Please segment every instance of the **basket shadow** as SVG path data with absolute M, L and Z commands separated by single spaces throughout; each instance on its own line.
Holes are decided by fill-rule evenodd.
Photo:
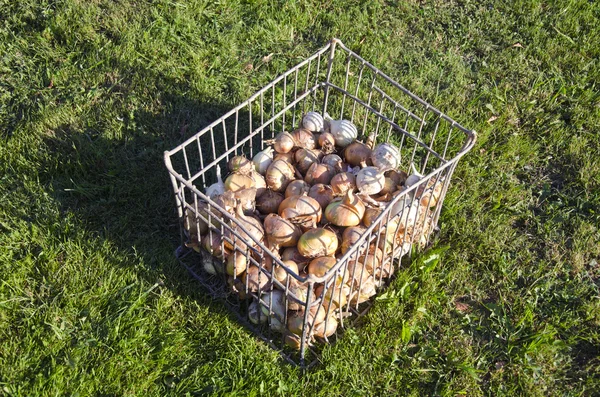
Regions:
M 199 101 L 186 98 L 177 93 L 162 93 L 164 108 L 173 110 L 157 115 L 140 111 L 129 121 L 136 126 L 119 136 L 108 130 L 85 128 L 69 124 L 58 125 L 44 140 L 52 155 L 43 166 L 44 172 L 40 174 L 63 214 L 73 214 L 81 230 L 97 239 L 109 241 L 119 253 L 135 258 L 131 261 L 114 263 L 125 263 L 137 272 L 139 278 L 150 285 L 158 283 L 178 296 L 193 299 L 207 309 L 216 322 L 241 322 L 223 303 L 214 301 L 208 294 L 198 287 L 197 282 L 176 259 L 174 251 L 180 245 L 179 224 L 172 187 L 163 159 L 163 152 L 176 146 L 232 108 L 231 104 Z M 192 345 L 197 346 L 197 356 L 190 361 L 202 365 L 226 355 L 229 342 L 191 340 Z M 149 78 L 162 79 L 163 84 L 177 86 L 178 82 L 169 81 L 163 76 L 149 76 Z M 253 333 L 241 324 L 244 331 L 254 338 Z M 157 339 L 152 341 L 159 350 L 161 341 Z M 283 359 L 279 359 L 281 367 L 287 366 Z M 185 91 L 187 87 L 179 87 L 176 91 Z M 119 303 L 114 306 L 116 312 Z

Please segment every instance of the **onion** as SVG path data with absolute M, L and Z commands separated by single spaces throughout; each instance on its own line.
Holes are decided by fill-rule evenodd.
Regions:
M 349 145 L 356 139 L 358 135 L 358 131 L 355 125 L 351 121 L 345 120 L 330 120 L 329 123 L 329 132 L 334 136 L 335 144 L 338 146 L 343 148 Z
M 222 208 L 226 210 L 229 214 L 234 215 L 236 207 L 236 202 L 235 193 L 227 190 L 222 194 L 214 198 L 213 201 Z M 219 228 L 221 226 L 215 223 L 215 227 Z
M 259 173 L 252 169 L 250 173 L 248 175 L 252 178 L 254 182 L 254 186 L 257 190 L 256 197 L 260 197 L 266 190 L 266 182 L 264 177 Z
M 383 171 L 392 169 L 396 169 L 400 164 L 400 154 L 399 149 L 395 146 L 389 143 L 383 143 L 376 146 L 373 151 L 371 157 L 374 166 Z
M 332 153 L 335 149 L 335 140 L 334 136 L 330 133 L 326 132 L 324 132 L 319 135 L 318 142 L 320 147 L 323 152 L 327 154 Z
M 208 197 L 212 199 L 219 195 L 223 194 L 225 191 L 225 186 L 223 181 L 221 177 L 221 173 L 220 166 L 217 164 L 216 168 L 217 182 L 211 185 L 207 188 L 205 189 L 205 193 Z
M 281 258 L 283 262 L 287 261 L 291 261 L 297 264 L 298 269 L 302 269 L 309 261 L 309 259 L 301 255 L 296 247 L 284 248 Z
M 353 166 L 359 166 L 363 162 L 367 162 L 370 158 L 372 154 L 372 150 L 364 144 L 360 142 L 353 142 L 344 149 L 344 155 L 345 161 L 349 164 Z
M 273 148 L 269 146 L 269 147 L 258 153 L 253 157 L 253 162 L 255 170 L 260 174 L 264 176 L 268 167 L 273 161 Z
M 185 211 L 184 227 L 187 232 L 192 236 L 204 235 L 208 230 L 208 224 L 190 208 L 186 208 Z M 208 209 L 208 204 L 202 201 L 198 201 L 198 208 L 197 206 L 198 213 L 207 218 L 206 214 Z
M 305 228 L 309 228 L 316 227 L 316 224 L 321 220 L 322 212 L 320 205 L 316 200 L 306 195 L 295 195 L 287 198 L 280 204 L 278 211 L 279 215 L 283 218 L 288 219 L 295 223 L 300 225 Z
M 288 275 L 289 272 L 280 265 L 275 264 L 272 270 L 274 278 L 284 285 L 286 284 L 286 281 L 289 276 Z M 293 274 L 299 274 L 298 266 L 295 261 L 288 260 L 284 260 L 283 263 L 289 270 Z
M 247 270 L 241 277 L 243 283 L 248 286 L 248 290 L 253 292 L 257 292 L 267 290 L 270 285 L 270 277 L 265 273 L 257 266 L 251 265 Z
M 282 132 L 275 137 L 274 144 L 274 148 L 277 153 L 289 153 L 293 148 L 295 144 L 294 138 L 290 133 L 286 132 Z
M 382 210 L 381 208 L 377 208 L 368 206 L 365 210 L 365 213 L 363 217 L 363 222 L 366 227 L 369 227 L 377 217 L 381 214 Z
M 306 113 L 302 119 L 302 127 L 312 132 L 319 132 L 323 130 L 324 124 L 324 120 L 322 116 L 316 112 L 312 111 L 307 113 Z
M 314 258 L 322 256 L 329 256 L 336 253 L 338 246 L 338 238 L 335 233 L 327 229 L 321 228 L 315 228 L 304 233 L 300 238 L 297 247 L 301 255 L 307 258 Z
M 323 322 L 314 327 L 314 335 L 318 337 L 323 338 L 329 337 L 333 335 L 337 329 L 338 323 L 334 315 L 330 314 L 327 319 Z
M 282 160 L 275 160 L 268 166 L 265 178 L 267 187 L 271 189 L 276 192 L 284 192 L 290 182 L 294 180 L 295 174 L 294 170 L 290 163 Z
M 311 150 L 302 148 L 297 150 L 294 155 L 295 163 L 299 171 L 304 175 L 308 170 L 310 166 L 314 163 L 318 163 L 323 154 L 318 150 Z
M 247 259 L 245 255 L 237 250 L 236 250 L 227 257 L 226 267 L 225 269 L 227 274 L 231 276 L 238 276 L 242 274 L 246 270 L 247 266 Z
M 291 348 L 296 350 L 300 350 L 301 348 L 301 341 L 299 337 L 293 334 L 286 334 L 284 337 L 284 341 L 285 345 Z
M 276 248 L 281 247 L 292 247 L 296 245 L 303 232 L 295 225 L 289 221 L 280 217 L 278 214 L 268 214 L 264 221 L 264 226 L 267 239 L 271 246 Z
M 329 154 L 325 156 L 324 156 L 322 160 L 321 161 L 322 164 L 326 164 L 332 166 L 338 172 L 343 170 L 343 161 L 341 157 L 335 154 Z
M 246 174 L 250 172 L 253 168 L 253 163 L 244 156 L 234 156 L 228 163 L 228 167 L 229 171 L 233 173 L 237 172 Z
M 294 156 L 295 154 L 292 150 L 291 152 L 285 153 L 276 153 L 273 160 L 275 161 L 278 160 L 282 160 L 290 164 L 293 164 L 294 162 Z
M 334 196 L 332 187 L 328 185 L 322 184 L 316 184 L 311 187 L 309 191 L 308 196 L 314 199 L 319 203 L 321 208 L 325 209 L 329 203 L 333 200 Z
M 291 196 L 297 195 L 308 194 L 310 187 L 305 181 L 299 179 L 291 182 L 290 183 L 287 187 L 285 191 L 285 197 L 288 198 Z
M 371 195 L 377 194 L 382 190 L 385 185 L 385 177 L 383 173 L 375 167 L 365 167 L 359 171 L 356 177 L 356 184 L 359 190 L 362 194 Z
M 314 259 L 309 263 L 308 268 L 308 273 L 316 277 L 323 277 L 330 269 L 334 267 L 337 261 L 335 257 L 327 256 L 319 257 Z
M 277 213 L 279 206 L 284 199 L 284 196 L 280 193 L 274 192 L 268 188 L 267 191 L 256 200 L 256 207 L 260 213 L 265 215 L 273 213 Z
M 341 251 L 344 255 L 352 246 L 352 245 L 356 243 L 365 232 L 367 228 L 360 226 L 352 226 L 354 227 L 349 227 L 345 229 L 342 235 L 342 242 Z
M 385 177 L 389 178 L 393 181 L 395 186 L 403 186 L 408 176 L 406 172 L 402 171 L 394 170 L 389 170 L 384 173 Z
M 334 168 L 332 166 L 325 164 L 313 163 L 306 172 L 305 181 L 311 185 L 319 183 L 325 184 L 329 184 L 331 180 L 336 173 Z
M 294 140 L 295 146 L 311 150 L 316 148 L 316 141 L 314 135 L 311 131 L 303 128 L 295 129 L 291 134 Z
M 387 195 L 387 194 L 395 192 L 397 190 L 397 186 L 394 181 L 389 177 L 385 177 L 383 189 L 378 193 L 381 195 Z
M 360 290 L 354 292 L 350 301 L 350 304 L 355 305 L 368 301 L 370 298 L 376 294 L 376 287 L 375 280 L 373 277 L 369 277 L 361 281 Z
M 326 292 L 324 292 L 324 288 L 322 284 L 319 289 L 315 289 L 315 294 L 322 297 L 323 301 L 323 305 L 328 311 L 331 304 L 335 305 L 330 309 L 340 308 L 347 303 L 347 299 L 351 292 L 351 288 L 346 284 L 333 284 L 328 287 Z
M 285 296 L 283 292 L 278 290 L 274 290 L 262 294 L 261 298 L 260 307 L 262 313 L 268 317 L 269 325 L 271 329 L 281 332 L 285 332 L 285 326 L 284 321 L 286 314 Z
M 255 186 L 255 182 L 253 178 L 246 174 L 234 173 L 229 175 L 226 179 L 224 183 L 225 189 L 228 191 L 236 192 L 243 189 L 251 188 Z
M 350 191 L 349 190 L 343 198 L 334 199 L 327 207 L 325 211 L 325 216 L 327 220 L 337 226 L 356 226 L 360 224 L 365 211 L 365 205 L 359 198 Z
M 240 190 L 234 193 L 236 199 L 240 200 L 244 211 L 254 211 L 255 207 L 256 197 L 257 193 L 257 189 L 254 187 Z
M 335 195 L 342 195 L 349 191 L 355 191 L 356 187 L 355 176 L 349 172 L 341 173 L 335 175 L 332 179 L 330 183 L 332 188 Z
M 239 299 L 243 300 L 247 299 L 246 288 L 244 284 L 242 282 L 241 278 L 232 276 L 227 276 L 227 283 L 231 290 L 238 293 L 238 295 Z
M 295 311 L 290 312 L 288 316 L 288 327 L 289 331 L 296 335 L 301 336 L 303 330 L 305 311 L 303 307 L 301 310 Z M 322 305 L 320 306 L 312 306 L 308 313 L 306 327 L 307 332 L 311 327 L 313 328 L 324 321 L 326 317 L 326 311 Z
M 244 215 L 241 203 L 236 207 L 236 217 L 240 224 L 244 226 L 248 233 L 247 233 L 234 223 L 230 227 L 224 229 L 224 246 L 229 249 L 234 249 L 233 244 L 228 239 L 230 240 L 240 247 L 244 248 L 248 246 L 254 247 L 256 245 L 256 241 L 262 241 L 264 234 L 264 230 L 260 221 L 252 217 Z
M 293 279 L 289 284 L 288 289 L 289 293 L 288 294 L 288 309 L 293 310 L 300 310 L 305 308 L 308 301 L 308 286 Z M 314 292 L 310 300 L 315 301 Z
M 267 322 L 268 318 L 262 311 L 259 306 L 259 303 L 256 301 L 254 301 L 249 305 L 248 310 L 248 317 L 251 323 L 258 325 L 259 324 L 263 324 Z
M 206 235 L 202 239 L 202 247 L 210 254 L 218 258 L 223 258 L 222 241 L 221 234 L 214 231 L 212 231 Z M 227 255 L 231 255 L 230 254 L 225 251 Z

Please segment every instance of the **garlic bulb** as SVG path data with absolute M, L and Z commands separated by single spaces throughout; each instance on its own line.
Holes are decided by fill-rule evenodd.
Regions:
M 358 131 L 356 126 L 350 121 L 346 120 L 331 120 L 329 123 L 330 132 L 334 137 L 336 145 L 343 148 L 349 145 L 356 139 L 358 135 Z
M 376 146 L 373 151 L 371 155 L 371 159 L 374 166 L 383 171 L 386 171 L 392 169 L 396 169 L 400 164 L 400 153 L 397 147 L 389 143 L 383 143 Z
M 324 120 L 322 116 L 316 112 L 312 111 L 307 113 L 306 113 L 302 119 L 302 126 L 306 129 L 312 132 L 319 132 L 323 130 Z
M 273 155 L 274 149 L 270 146 L 265 149 L 254 156 L 252 161 L 253 161 L 255 169 L 258 173 L 264 176 L 269 165 L 272 163 L 274 154 Z
M 212 199 L 217 196 L 223 194 L 225 191 L 225 186 L 223 181 L 221 177 L 221 172 L 220 167 L 218 164 L 216 167 L 217 178 L 217 182 L 211 185 L 207 188 L 206 187 L 205 193 L 208 197 Z
M 378 169 L 374 167 L 365 167 L 359 171 L 356 177 L 356 183 L 357 187 L 361 193 L 369 195 L 373 195 L 378 193 L 384 188 L 385 184 L 385 177 L 383 172 Z

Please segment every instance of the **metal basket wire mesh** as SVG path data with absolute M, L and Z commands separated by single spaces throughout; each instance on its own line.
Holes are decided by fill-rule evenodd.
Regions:
M 284 358 L 292 363 L 307 366 L 316 363 L 323 345 L 334 340 L 347 323 L 365 313 L 371 302 L 362 295 L 363 273 L 369 257 L 364 253 L 373 246 L 381 249 L 383 260 L 374 273 L 377 288 L 381 288 L 401 259 L 413 246 L 425 247 L 436 227 L 443 201 L 458 160 L 473 147 L 476 135 L 403 87 L 374 66 L 343 45 L 341 41 L 333 39 L 324 47 L 265 86 L 248 99 L 172 150 L 166 151 L 164 158 L 173 185 L 181 228 L 182 243 L 176 252 L 179 259 L 213 297 L 222 299 L 243 322 L 262 339 L 281 352 Z M 374 139 L 377 143 L 392 142 L 401 150 L 401 170 L 412 170 L 424 175 L 419 181 L 395 197 L 372 222 L 365 232 L 322 278 L 291 270 L 260 241 L 255 240 L 238 220 L 217 203 L 204 194 L 203 188 L 216 181 L 217 166 L 225 170 L 231 157 L 242 154 L 249 158 L 265 148 L 265 142 L 279 133 L 296 129 L 307 111 L 318 111 L 336 118 L 351 120 L 359 129 L 359 139 Z M 227 276 L 223 269 L 223 262 L 200 247 L 203 240 L 216 238 L 221 252 L 230 252 L 234 265 L 239 261 L 257 269 L 258 283 L 245 276 Z M 288 275 L 283 282 L 274 277 L 274 267 L 282 268 Z M 285 327 L 294 320 L 300 336 L 294 337 Z M 315 318 L 325 310 L 325 321 L 317 324 Z M 331 334 L 332 323 L 337 326 L 337 331 Z

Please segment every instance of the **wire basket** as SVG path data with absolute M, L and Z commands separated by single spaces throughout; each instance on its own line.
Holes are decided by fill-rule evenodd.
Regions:
M 404 255 L 410 254 L 412 247 L 426 247 L 436 227 L 445 195 L 458 160 L 473 147 L 477 135 L 418 97 L 346 47 L 337 39 L 332 39 L 327 45 L 265 86 L 248 99 L 172 150 L 165 152 L 164 159 L 173 185 L 181 228 L 182 244 L 175 252 L 181 262 L 212 296 L 225 302 L 244 324 L 275 349 L 279 350 L 287 361 L 306 367 L 317 362 L 320 349 L 340 335 L 343 328 L 366 312 L 376 291 L 381 290 Z M 337 263 L 320 278 L 289 267 L 262 242 L 255 239 L 234 215 L 204 194 L 204 188 L 215 182 L 218 168 L 225 169 L 232 156 L 242 155 L 251 158 L 279 133 L 296 129 L 307 111 L 317 111 L 335 118 L 351 120 L 359 129 L 359 139 L 378 143 L 391 141 L 401 150 L 401 168 L 423 176 L 395 197 L 371 222 L 359 239 L 342 255 L 337 255 Z M 362 277 L 371 262 L 371 278 Z M 237 274 L 240 262 L 247 271 Z M 381 255 L 381 260 L 373 260 L 373 256 Z M 255 277 L 249 277 L 251 268 Z

